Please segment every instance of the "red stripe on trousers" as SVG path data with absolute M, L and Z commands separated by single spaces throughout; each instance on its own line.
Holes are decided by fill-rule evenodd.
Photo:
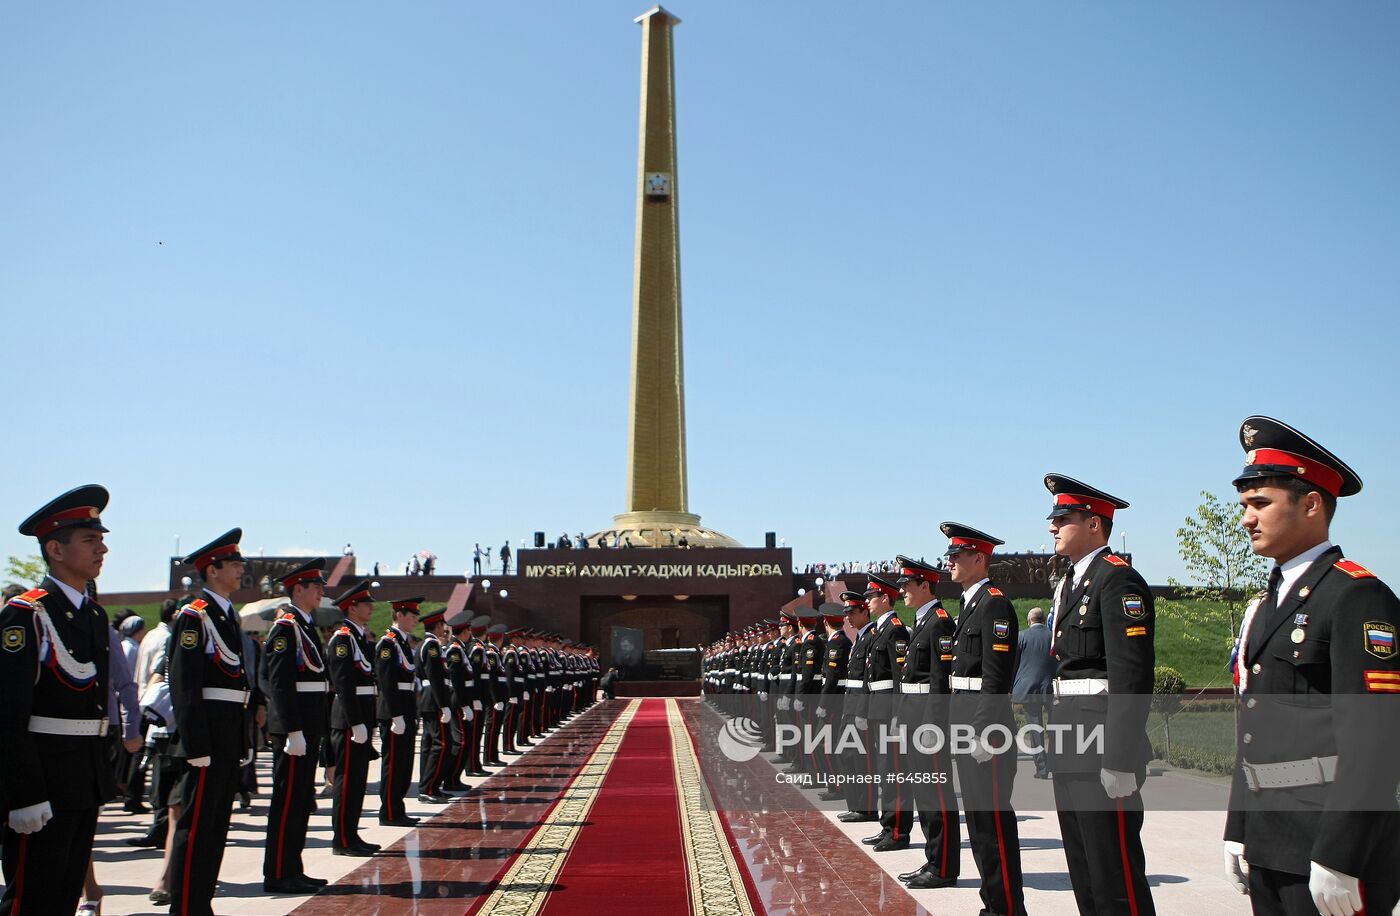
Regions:
M 346 832 L 347 820 L 345 811 L 348 793 L 348 772 L 350 767 L 351 747 L 352 743 L 351 732 L 345 732 L 346 751 L 344 768 L 341 773 L 340 811 L 341 831 L 341 846 L 348 847 L 348 836 Z
M 1120 849 L 1130 913 L 1134 916 L 1138 916 L 1139 911 L 1136 902 L 1131 875 L 1131 869 L 1126 841 L 1126 834 L 1125 815 L 1121 799 L 1116 801 L 1118 826 L 1120 838 Z
M 939 873 L 940 877 L 947 877 L 947 864 L 949 841 L 948 814 L 941 781 L 937 786 L 942 824 L 942 852 Z
M 394 749 L 396 742 L 394 738 L 398 737 L 393 733 L 391 719 L 388 740 L 388 754 L 387 773 L 385 778 L 386 786 L 382 787 L 385 800 L 384 806 L 388 812 L 388 819 L 393 820 L 397 818 L 393 811 L 392 803 L 395 795 L 393 774 L 394 768 Z
M 995 754 L 991 761 L 994 814 L 1001 867 L 1002 881 L 1006 896 L 1007 911 L 1008 915 L 1014 912 L 1011 897 L 1003 831 L 999 803 L 997 757 Z
M 187 841 L 182 894 L 182 916 L 188 916 L 190 900 L 190 878 L 191 864 L 193 859 L 199 814 L 202 804 L 202 799 L 208 766 L 197 769 L 200 769 L 190 831 Z
M 19 849 L 17 859 L 16 878 L 14 886 L 15 890 L 12 912 L 13 916 L 20 916 L 22 905 L 22 898 L 24 887 L 24 872 L 28 835 L 19 835 Z
M 893 838 L 897 843 L 900 839 L 900 833 L 898 828 L 899 820 L 899 813 L 901 809 L 901 800 L 900 783 L 897 779 L 895 793 L 895 814 L 894 821 Z M 894 762 L 893 773 L 898 774 L 899 770 L 899 755 L 897 747 L 894 751 Z
M 432 784 L 435 790 L 440 790 L 440 782 L 439 782 L 443 761 L 446 756 L 446 746 L 445 742 L 446 730 L 446 725 L 439 719 L 440 744 L 439 751 L 439 758 L 434 773 Z
M 282 868 L 286 821 L 292 802 L 291 795 L 295 780 L 295 767 L 296 757 L 283 752 L 288 761 L 287 794 L 285 798 L 284 808 L 279 826 L 276 859 L 277 857 L 276 878 L 280 880 L 282 876 Z

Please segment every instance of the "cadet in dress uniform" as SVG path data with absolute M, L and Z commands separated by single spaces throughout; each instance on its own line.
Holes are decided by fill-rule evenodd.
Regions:
M 450 801 L 454 797 L 440 788 L 447 773 L 447 734 L 452 712 L 450 686 L 447 679 L 442 643 L 447 631 L 444 608 L 420 616 L 426 634 L 417 649 L 416 666 L 419 687 L 417 707 L 422 729 L 419 769 L 418 799 L 423 802 L 442 803 Z
M 488 647 L 483 639 L 490 624 L 490 616 L 480 615 L 470 619 L 470 637 L 467 642 L 468 658 L 475 673 L 475 686 L 472 696 L 471 707 L 475 716 L 471 723 L 473 730 L 473 754 L 468 775 L 475 776 L 489 776 L 491 771 L 486 770 L 486 761 L 491 757 L 487 744 L 490 737 L 489 722 L 494 701 L 493 684 L 488 662 Z
M 969 526 L 944 521 L 940 531 L 951 540 L 946 555 L 952 580 L 963 589 L 961 610 L 957 619 L 954 658 L 950 681 L 954 691 L 952 722 L 971 726 L 978 737 L 970 755 L 958 755 L 956 764 L 973 858 L 981 878 L 980 892 L 984 913 L 1002 916 L 1025 916 L 1025 910 L 1017 821 L 1011 802 L 1017 764 L 1016 729 L 1010 694 L 1015 677 L 1018 618 L 1012 602 L 991 582 L 988 573 L 994 548 L 1004 542 Z M 986 729 L 996 726 L 1005 728 L 1005 748 L 994 753 L 979 739 Z
M 780 616 L 780 649 L 778 657 L 778 682 L 776 692 L 778 696 L 775 705 L 775 746 L 777 725 L 791 725 L 793 721 L 792 703 L 797 655 L 798 617 L 792 611 L 783 611 Z M 797 753 L 793 744 L 787 744 L 778 756 L 777 761 L 790 764 L 796 759 Z
M 893 610 L 893 603 L 901 592 L 895 582 L 871 573 L 865 596 L 876 621 L 866 667 L 866 681 L 869 698 L 870 752 L 875 761 L 875 773 L 880 774 L 881 832 L 861 840 L 878 852 L 908 848 L 912 819 L 910 809 L 910 786 L 897 778 L 908 764 L 908 754 L 894 741 L 885 742 L 883 736 L 889 733 L 896 711 L 896 701 L 910 633 Z
M 238 789 L 241 765 L 249 754 L 246 715 L 251 686 L 240 654 L 242 636 L 230 597 L 240 586 L 246 562 L 239 551 L 242 530 L 236 527 L 183 559 L 195 566 L 205 583 L 200 597 L 182 606 L 173 619 L 166 666 L 176 731 L 172 755 L 185 758 L 187 766 L 178 788 L 181 810 L 174 834 L 171 861 L 171 913 L 177 916 L 208 916 L 224 854 L 233 798 Z
M 313 618 L 324 594 L 324 559 L 318 558 L 301 565 L 281 580 L 292 605 L 275 619 L 265 639 L 261 678 L 268 705 L 267 727 L 273 747 L 273 790 L 268 812 L 263 869 L 263 889 L 269 893 L 314 893 L 322 884 L 304 876 L 302 853 L 305 845 L 309 816 L 314 804 L 315 775 L 327 729 L 327 687 L 325 661 Z
M 369 767 L 375 753 L 369 736 L 376 720 L 376 681 L 373 662 L 374 652 L 368 641 L 366 628 L 374 607 L 370 580 L 362 580 L 337 598 L 335 603 L 344 616 L 327 643 L 327 662 L 333 695 L 330 736 L 331 759 L 335 762 L 331 817 L 333 855 L 368 856 L 379 850 L 379 846 L 359 838 L 359 825 L 366 792 Z
M 824 655 L 821 665 L 821 684 L 813 715 L 816 729 L 829 728 L 834 732 L 831 739 L 822 743 L 819 762 L 819 772 L 828 779 L 839 774 L 839 756 L 833 756 L 831 752 L 839 740 L 839 725 L 849 659 L 852 642 L 844 630 L 845 613 L 824 613 L 823 620 L 826 632 Z M 828 787 L 818 795 L 822 800 L 833 801 L 844 798 L 844 792 Z M 823 605 L 824 610 L 841 607 L 832 603 Z
M 1255 914 L 1350 913 L 1389 914 L 1400 896 L 1400 825 L 1395 794 L 1400 775 L 1400 740 L 1395 725 L 1400 707 L 1400 658 L 1396 645 L 1400 603 L 1385 583 L 1330 542 L 1329 528 L 1338 498 L 1357 494 L 1363 485 L 1354 471 L 1319 443 L 1281 421 L 1255 415 L 1245 420 L 1239 433 L 1248 464 L 1234 482 L 1245 508 L 1242 524 L 1250 533 L 1254 551 L 1275 561 L 1266 593 L 1246 612 L 1236 669 L 1243 705 L 1239 712 L 1239 764 L 1234 775 L 1225 833 L 1227 874 L 1249 896 Z M 1246 877 L 1239 859 L 1249 862 Z
M 381 802 L 379 821 L 382 825 L 411 826 L 417 823 L 417 819 L 407 815 L 404 809 L 404 802 L 412 776 L 417 720 L 415 667 L 408 637 L 417 624 L 422 596 L 415 596 L 391 601 L 393 622 L 376 644 L 374 664 L 378 693 L 376 709 L 381 741 L 380 794 Z
M 48 573 L 39 586 L 11 599 L 0 613 L 0 630 L 4 651 L 0 653 L 0 799 L 8 821 L 3 829 L 3 868 L 5 885 L 0 914 L 69 914 L 75 911 L 84 885 L 100 807 L 115 791 L 107 751 L 109 675 L 109 642 L 106 611 L 84 593 L 88 582 L 99 577 L 106 548 L 100 514 L 110 499 L 105 487 L 88 485 L 64 493 L 34 513 L 19 526 L 19 534 L 37 538 Z
M 472 705 L 477 695 L 477 670 L 470 657 L 470 635 L 472 614 L 464 610 L 448 621 L 451 637 L 449 660 L 460 654 L 459 670 L 452 680 L 454 720 L 461 733 L 453 766 L 451 788 L 468 789 L 462 781 L 463 775 L 475 773 L 478 768 L 475 722 L 477 714 Z
M 1048 529 L 1054 536 L 1056 553 L 1070 560 L 1073 568 L 1061 584 L 1053 611 L 1052 650 L 1058 663 L 1051 723 L 1070 728 L 1050 755 L 1056 804 L 1073 891 L 1081 913 L 1152 915 L 1155 908 L 1145 876 L 1145 859 L 1140 836 L 1144 812 L 1139 792 L 1152 751 L 1145 729 L 1154 683 L 1154 599 L 1144 577 L 1107 547 L 1115 512 L 1129 503 L 1071 478 L 1050 473 L 1044 483 L 1055 498 Z M 1074 753 L 1080 737 L 1104 728 L 1103 753 Z
M 948 678 L 951 671 L 954 620 L 933 594 L 942 572 L 936 567 L 901 555 L 895 558 L 901 572 L 897 581 L 907 607 L 915 609 L 915 620 L 900 680 L 900 719 L 911 733 L 921 725 L 935 725 L 945 736 L 949 734 L 950 711 Z M 952 786 L 951 759 L 947 741 L 935 752 L 910 747 L 908 771 L 916 777 L 910 789 L 925 840 L 925 860 L 919 869 L 897 875 L 915 889 L 927 889 L 954 885 L 960 872 L 960 850 L 961 836 L 957 798 Z
M 842 755 L 843 770 L 848 778 L 845 789 L 848 811 L 838 815 L 838 820 L 849 822 L 878 821 L 878 788 L 873 781 L 875 761 L 870 748 L 871 736 L 866 712 L 868 700 L 866 680 L 868 659 L 873 640 L 874 626 L 868 603 L 862 593 L 847 591 L 840 593 L 847 623 L 858 634 L 853 641 L 848 661 L 845 702 L 843 708 L 840 735 L 845 736 L 850 728 L 855 730 L 858 740 L 848 741 Z
M 488 675 L 492 692 L 491 697 L 489 738 L 486 746 L 490 757 L 485 761 L 488 765 L 499 766 L 505 765 L 501 756 L 506 750 L 506 724 L 510 695 L 510 684 L 503 665 L 502 648 L 506 626 L 498 623 L 490 625 L 487 630 L 486 655 Z
M 456 793 L 466 789 L 458 777 L 464 761 L 468 738 L 461 708 L 467 701 L 465 697 L 468 674 L 465 646 L 457 637 L 452 622 L 448 620 L 443 643 L 443 659 L 448 685 L 451 715 L 447 725 L 447 743 L 445 749 L 444 775 L 440 784 L 443 792 Z M 465 614 L 454 617 L 459 625 L 467 625 L 468 621 Z

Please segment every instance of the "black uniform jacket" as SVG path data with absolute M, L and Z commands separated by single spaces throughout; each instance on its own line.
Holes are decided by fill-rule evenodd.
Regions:
M 1400 602 L 1390 588 L 1363 567 L 1345 559 L 1335 546 L 1311 563 L 1271 615 L 1252 619 L 1241 663 L 1249 668 L 1239 713 L 1239 751 L 1241 759 L 1253 765 L 1337 756 L 1334 781 L 1325 785 L 1249 790 L 1241 768 L 1236 768 L 1224 838 L 1244 843 L 1248 862 L 1278 871 L 1307 876 L 1311 860 L 1362 880 L 1394 882 L 1400 871 L 1400 819 L 1397 815 L 1395 793 L 1400 776 L 1400 658 L 1396 644 L 1400 622 Z
M 205 596 L 181 607 L 172 620 L 170 642 L 166 660 L 167 673 L 176 729 L 171 754 L 191 759 L 206 757 L 222 762 L 240 762 L 246 752 L 248 737 L 245 718 L 250 685 L 241 657 L 242 635 L 237 622 L 224 613 L 213 594 L 206 591 Z M 325 698 L 323 693 L 319 698 L 323 705 Z
M 420 644 L 417 652 L 416 669 L 419 680 L 419 688 L 417 707 L 420 716 L 429 717 L 438 715 L 441 709 L 451 706 L 451 696 L 442 647 L 436 636 L 426 635 Z
M 839 715 L 841 711 L 840 698 L 845 693 L 852 642 L 844 629 L 839 629 L 826 640 L 822 678 L 820 707 L 825 709 L 827 716 Z
M 356 725 L 372 726 L 376 718 L 376 685 L 372 650 L 367 641 L 367 634 L 351 621 L 343 619 L 327 644 L 328 667 L 334 696 L 331 709 L 331 727 L 347 731 Z
M 848 661 L 847 674 L 847 693 L 845 707 L 845 716 L 867 718 L 868 693 L 866 684 L 869 656 L 874 642 L 875 628 L 871 622 L 858 634 L 852 645 Z
M 825 657 L 825 638 L 814 631 L 807 631 L 801 637 L 798 643 L 794 661 L 795 677 L 794 693 L 798 695 L 817 694 L 821 692 L 823 670 Z
M 1072 727 L 1050 767 L 1056 773 L 1096 773 L 1101 768 L 1132 773 L 1145 767 L 1153 752 L 1145 729 L 1154 685 L 1154 645 L 1155 605 L 1151 591 L 1143 577 L 1124 560 L 1106 549 L 1091 561 L 1083 577 L 1058 606 L 1054 622 L 1053 647 L 1058 666 L 1058 680 L 1094 679 L 1107 680 L 1108 694 L 1066 695 L 1057 699 L 1052 708 L 1052 722 Z M 1079 732 L 1090 736 L 1097 725 L 1105 725 L 1102 757 L 1091 744 L 1088 753 L 1077 753 Z
M 113 796 L 113 768 L 107 759 L 107 739 L 97 735 L 77 736 L 43 734 L 29 731 L 31 716 L 92 721 L 108 718 L 109 643 L 107 614 L 93 599 L 86 599 L 81 609 L 73 607 L 57 583 L 46 577 L 39 588 L 12 599 L 0 613 L 4 652 L 0 652 L 0 782 L 0 813 L 25 808 L 47 801 L 54 810 L 92 809 Z M 48 647 L 41 660 L 41 633 Z M 119 721 L 108 725 L 120 731 Z
M 303 732 L 308 740 L 323 737 L 327 729 L 327 718 L 325 659 L 314 627 L 304 619 L 300 611 L 293 608 L 279 615 L 272 625 L 264 642 L 265 649 L 261 667 L 261 679 L 268 706 L 268 730 L 271 734 L 284 736 L 297 731 Z
M 910 632 L 895 613 L 890 612 L 882 623 L 875 627 L 866 667 L 866 689 L 872 698 L 865 717 L 885 720 L 891 718 L 895 711 L 895 702 L 893 698 L 899 694 L 900 677 L 906 660 Z
M 986 581 L 958 615 L 954 637 L 955 647 L 951 674 L 955 677 L 981 678 L 980 692 L 975 698 L 959 693 L 953 705 L 954 721 L 971 724 L 979 734 L 990 725 L 1001 724 L 1014 734 L 1015 727 L 1010 694 L 1015 675 L 1018 620 L 1014 606 L 992 582 Z
M 406 638 L 397 629 L 390 627 L 378 641 L 375 648 L 374 666 L 378 690 L 376 707 L 377 719 L 387 722 L 397 716 L 405 717 L 405 723 L 411 726 L 416 716 L 415 689 L 415 671 L 412 654 Z

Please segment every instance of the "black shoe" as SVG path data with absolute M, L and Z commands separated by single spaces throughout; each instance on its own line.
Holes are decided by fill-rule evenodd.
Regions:
M 368 850 L 358 845 L 347 847 L 336 845 L 332 847 L 332 854 L 336 856 L 367 857 L 374 855 L 374 850 Z
M 1042 780 L 1048 780 L 1052 778 L 1052 774 L 1048 772 L 1038 772 L 1034 774 L 1034 778 Z
M 280 880 L 265 879 L 263 883 L 263 889 L 265 893 L 274 894 L 290 894 L 294 895 L 315 894 L 320 890 L 320 886 L 298 877 Z
M 419 822 L 417 818 L 405 815 L 399 817 L 390 819 L 381 817 L 379 820 L 380 825 L 387 826 L 392 826 L 413 827 Z
M 357 839 L 354 847 L 365 851 L 372 855 L 382 850 L 381 845 L 369 842 L 362 839 Z
M 883 852 L 901 850 L 909 848 L 910 843 L 907 837 L 901 840 L 895 840 L 891 837 L 888 837 L 873 846 L 873 852 Z
M 474 790 L 468 786 L 455 786 L 457 787 L 444 788 L 441 793 L 454 798 L 460 798 L 473 794 Z
M 839 800 L 844 798 L 844 793 L 838 791 L 828 790 L 824 790 L 818 794 L 818 799 L 825 801 Z
M 887 839 L 892 839 L 892 833 L 882 830 L 880 833 L 861 839 L 862 844 L 874 846 L 883 842 Z
M 126 813 L 139 814 L 148 813 L 150 810 L 146 805 L 139 801 L 129 801 L 124 804 L 123 809 Z
M 957 877 L 941 878 L 931 871 L 926 871 L 912 878 L 906 883 L 906 887 L 912 889 L 930 889 L 955 886 L 957 882 Z
M 493 774 L 493 771 L 489 771 L 484 769 L 476 769 L 468 771 L 468 775 L 481 778 L 488 777 Z
M 147 835 L 142 835 L 128 838 L 124 841 L 126 845 L 134 847 L 153 848 L 157 848 L 164 845 L 161 841 Z
M 899 881 L 906 882 L 926 873 L 931 873 L 933 868 L 928 864 L 925 865 L 915 870 L 896 875 Z
M 419 794 L 417 798 L 419 802 L 431 804 L 445 804 L 452 801 L 452 797 L 444 794 L 436 793 L 434 794 Z
M 302 880 L 320 887 L 328 886 L 329 880 L 315 877 L 303 874 L 298 877 Z
M 250 795 L 246 792 L 240 793 L 240 810 L 248 810 L 251 805 Z
M 878 820 L 878 816 L 859 812 L 852 812 L 848 811 L 837 816 L 838 820 L 844 823 L 858 823 Z

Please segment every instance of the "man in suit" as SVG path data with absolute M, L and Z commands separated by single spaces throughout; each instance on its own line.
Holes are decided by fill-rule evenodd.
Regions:
M 1029 723 L 1042 728 L 1042 736 L 1049 696 L 1056 666 L 1051 651 L 1050 631 L 1046 625 L 1046 612 L 1042 607 L 1030 608 L 1027 617 L 1027 627 L 1018 634 L 1016 654 L 1016 672 L 1012 690 L 1013 701 L 1022 705 Z M 1033 755 L 1036 779 L 1050 778 L 1043 737 L 1039 748 Z
M 230 596 L 241 586 L 246 562 L 239 552 L 242 529 L 234 528 L 184 558 L 184 562 L 193 564 L 204 582 L 200 596 L 182 606 L 174 618 L 166 665 L 176 733 L 172 752 L 187 762 L 178 790 L 181 809 L 173 840 L 171 860 L 171 913 L 175 916 L 212 916 L 212 901 L 226 845 L 233 798 L 238 789 L 241 767 L 249 755 L 246 719 L 251 687 L 240 653 L 241 634 Z
M 1361 491 L 1361 478 L 1335 455 L 1290 425 L 1268 417 L 1252 416 L 1241 425 L 1240 441 L 1247 454 L 1245 468 L 1235 479 L 1254 553 L 1274 560 L 1266 592 L 1246 611 L 1235 670 L 1243 703 L 1239 712 L 1238 765 L 1234 773 L 1224 839 L 1227 875 L 1240 891 L 1249 894 L 1255 914 L 1389 914 L 1400 896 L 1400 822 L 1395 795 L 1400 776 L 1400 735 L 1395 728 L 1400 697 L 1400 657 L 1396 644 L 1400 603 L 1389 587 L 1330 542 L 1330 525 L 1339 499 Z
M 88 484 L 57 497 L 20 524 L 19 534 L 37 538 L 48 573 L 39 586 L 10 599 L 0 612 L 0 696 L 0 744 L 0 810 L 6 811 L 2 854 L 5 885 L 0 914 L 71 913 L 76 909 L 88 869 L 99 809 L 116 792 L 107 747 L 110 646 L 106 612 L 86 594 L 87 583 L 99 577 L 107 549 L 100 514 L 108 502 L 108 492 L 102 486 Z
M 956 763 L 972 853 L 981 879 L 982 912 L 999 916 L 1026 916 L 1016 815 L 1010 804 L 1016 770 L 1015 723 L 1010 698 L 1015 669 L 1018 621 L 1014 605 L 988 577 L 992 553 L 1004 542 L 969 526 L 945 521 L 940 530 L 951 540 L 946 555 L 952 580 L 963 589 L 961 610 L 957 622 L 950 684 L 954 690 L 952 723 L 973 728 L 972 752 L 957 756 Z
M 330 759 L 335 762 L 335 775 L 332 787 L 332 852 L 337 855 L 368 856 L 379 850 L 379 846 L 361 839 L 358 830 L 366 792 L 369 764 L 375 753 L 370 741 L 370 730 L 376 719 L 376 680 L 366 628 L 374 607 L 370 580 L 362 580 L 337 598 L 335 603 L 345 616 L 327 644 L 327 662 L 333 697 L 330 720 Z
M 374 668 L 378 691 L 376 711 L 381 741 L 380 791 L 381 805 L 379 820 L 382 825 L 412 826 L 418 821 L 406 814 L 403 804 L 412 776 L 417 720 L 415 664 L 407 636 L 417 627 L 421 597 L 415 596 L 391 601 L 393 622 L 375 646 Z
M 313 893 L 325 883 L 304 876 L 302 856 L 315 789 L 315 773 L 327 727 L 325 662 L 313 617 L 324 594 L 324 560 L 316 557 L 281 579 L 292 605 L 275 619 L 264 642 L 266 649 L 262 667 L 262 682 L 268 705 L 268 730 L 273 746 L 273 791 L 268 811 L 267 834 L 264 848 L 263 885 L 267 893 Z
M 416 658 L 416 673 L 419 680 L 418 711 L 422 733 L 419 761 L 419 801 L 439 804 L 449 802 L 453 796 L 442 789 L 442 784 L 448 773 L 448 729 L 452 716 L 451 687 L 448 681 L 442 642 L 447 636 L 444 608 L 420 616 L 426 633 L 418 648 Z
M 1052 746 L 1050 757 L 1057 811 L 1073 890 L 1081 913 L 1130 913 L 1153 916 L 1155 908 L 1145 874 L 1145 858 L 1140 837 L 1144 814 L 1140 790 L 1151 754 L 1146 725 L 1154 683 L 1154 598 L 1145 580 L 1127 561 L 1107 548 L 1115 512 L 1128 507 L 1125 501 L 1064 475 L 1050 474 L 1043 481 L 1055 498 L 1048 520 L 1057 553 L 1070 561 L 1072 568 L 1061 584 L 1052 615 L 1052 648 L 1058 663 L 1051 724 L 1068 728 Z M 1091 735 L 1103 729 L 1102 746 L 1078 753 L 1079 737 Z
M 909 631 L 892 608 L 901 590 L 893 581 L 872 572 L 865 594 L 872 616 L 876 620 L 866 665 L 867 713 L 870 735 L 871 753 L 876 759 L 875 772 L 883 778 L 880 786 L 881 832 L 861 840 L 879 853 L 907 848 L 912 824 L 910 787 L 899 778 L 909 763 L 907 750 L 902 749 L 891 728 L 896 713 L 895 705 L 909 641 Z
M 930 724 L 947 736 L 949 727 L 949 675 L 951 671 L 955 622 L 933 593 L 943 571 L 927 563 L 900 555 L 896 560 L 901 573 L 897 581 L 906 605 L 916 613 L 900 681 L 900 720 L 911 735 L 918 727 Z M 919 774 L 910 788 L 925 840 L 924 862 L 918 869 L 897 876 L 915 890 L 954 886 L 960 871 L 960 831 L 957 799 L 953 788 L 951 756 L 946 742 L 937 752 L 910 747 L 908 771 Z

